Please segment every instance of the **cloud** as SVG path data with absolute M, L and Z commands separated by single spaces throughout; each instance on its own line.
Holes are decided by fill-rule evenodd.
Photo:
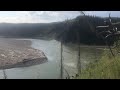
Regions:
M 33 19 L 38 19 L 38 22 L 42 20 L 45 20 L 47 22 L 51 22 L 62 21 L 68 18 L 68 19 L 73 18 L 74 18 L 80 14 L 75 12 L 77 11 L 32 11 L 34 12 L 29 12 Z
M 111 16 L 114 17 L 120 17 L 120 11 L 86 11 L 86 14 L 89 15 L 94 15 L 102 17 L 108 17 L 110 12 L 111 14 Z
M 79 11 L 0 11 L 0 22 L 4 22 L 15 23 L 46 23 L 53 22 L 62 21 L 66 19 L 70 19 L 74 18 L 79 15 L 80 15 Z M 112 17 L 113 16 L 119 17 L 120 15 L 120 11 L 86 11 L 84 12 L 88 15 L 94 15 L 104 17 L 108 17 L 108 16 L 110 12 Z

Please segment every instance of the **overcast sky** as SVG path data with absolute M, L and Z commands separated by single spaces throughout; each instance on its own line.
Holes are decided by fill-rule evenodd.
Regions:
M 70 19 L 74 18 L 79 15 L 81 14 L 77 11 L 0 11 L 0 22 L 17 23 L 47 23 L 51 22 L 62 21 L 66 19 Z M 111 14 L 111 16 L 116 17 L 120 17 L 120 11 L 85 11 L 86 14 L 99 16 L 103 17 L 107 17 L 109 14 L 110 12 Z

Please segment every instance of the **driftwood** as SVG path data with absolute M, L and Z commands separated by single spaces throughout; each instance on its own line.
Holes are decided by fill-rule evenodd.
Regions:
M 120 36 L 120 31 L 117 30 L 117 26 L 119 26 L 120 24 L 120 22 L 112 23 L 112 21 L 109 13 L 109 20 L 108 21 L 104 21 L 106 25 L 104 26 L 97 26 L 95 30 L 94 26 L 88 21 L 89 20 L 85 17 L 85 18 L 90 27 L 90 28 L 92 32 L 95 32 L 97 37 L 102 37 L 108 47 L 109 48 L 112 55 L 115 56 L 112 51 L 111 46 L 112 45 L 110 45 L 108 40 L 111 38 L 113 38 L 113 41 L 115 36 L 116 38 L 115 37 L 117 44 L 116 42 L 116 47 Z M 86 16 L 84 12 L 82 11 L 79 12 L 83 15 Z M 103 30 L 101 31 L 97 30 L 100 28 Z
M 109 13 L 109 21 L 104 21 L 107 23 L 104 23 L 108 25 L 102 26 L 97 26 L 96 29 L 101 28 L 102 28 L 102 31 L 104 29 L 106 31 L 99 32 L 97 35 L 101 36 L 105 42 L 106 44 L 106 46 L 107 44 L 109 48 L 112 55 L 115 56 L 112 51 L 111 47 L 109 43 L 110 37 L 113 41 L 114 43 L 116 40 L 116 46 L 114 47 L 117 47 L 119 38 L 120 36 L 120 31 L 117 30 L 117 26 L 119 26 L 120 24 L 120 22 L 112 23 L 112 21 Z M 105 36 L 102 35 L 106 34 L 105 35 Z M 97 31 L 98 31 L 98 30 L 97 29 Z

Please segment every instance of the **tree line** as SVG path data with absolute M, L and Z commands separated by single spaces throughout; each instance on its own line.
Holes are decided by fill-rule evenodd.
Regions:
M 0 36 L 11 37 L 19 37 L 36 38 L 34 37 L 42 38 L 40 37 L 55 39 L 59 41 L 63 41 L 65 43 L 70 43 L 68 42 L 76 43 L 78 42 L 77 35 L 79 35 L 80 41 L 80 43 L 91 45 L 94 44 L 100 45 L 104 45 L 105 44 L 104 41 L 100 38 L 96 36 L 96 31 L 92 32 L 87 22 L 86 21 L 84 16 L 78 16 L 78 17 L 60 22 L 46 23 L 29 23 L 17 24 L 5 23 L 1 23 L 0 26 Z M 104 17 L 90 16 L 85 16 L 87 17 L 89 22 L 94 26 L 94 29 L 97 26 L 104 25 L 104 20 L 108 20 L 108 17 Z M 118 17 L 112 17 L 112 22 L 119 22 L 120 20 L 120 18 Z M 118 27 L 118 31 L 119 29 L 120 27 Z

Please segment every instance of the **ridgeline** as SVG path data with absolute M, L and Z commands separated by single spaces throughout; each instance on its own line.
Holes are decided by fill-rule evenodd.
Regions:
M 1 23 L 0 26 L 0 35 L 1 37 L 5 37 L 24 38 L 40 38 L 51 39 L 55 39 L 60 41 L 64 41 L 66 43 L 70 42 L 75 43 L 77 43 L 78 42 L 77 35 L 79 35 L 80 41 L 82 44 L 93 45 L 91 44 L 103 45 L 105 44 L 103 40 L 102 39 L 97 37 L 95 32 L 93 32 L 91 31 L 89 26 L 87 22 L 86 21 L 84 16 L 79 16 L 73 19 L 67 20 L 66 20 L 62 22 L 46 23 L 20 23 L 16 24 L 10 23 Z M 100 25 L 104 25 L 104 20 L 105 20 L 109 19 L 107 17 L 101 18 L 103 17 L 90 16 L 86 16 L 91 24 L 95 27 Z M 112 22 L 119 22 L 120 20 L 120 18 L 116 17 L 112 17 Z M 118 31 L 119 29 L 120 27 L 118 27 Z

